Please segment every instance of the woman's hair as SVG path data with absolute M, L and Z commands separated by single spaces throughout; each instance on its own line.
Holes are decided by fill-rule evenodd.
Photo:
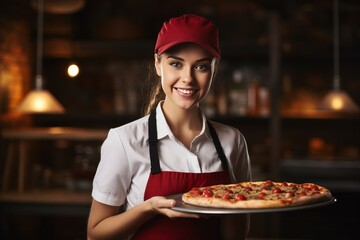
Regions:
M 156 74 L 155 65 L 154 67 L 154 62 L 149 63 L 149 70 L 148 72 L 149 74 L 147 78 L 147 83 L 145 87 L 146 88 L 146 92 L 148 92 L 148 95 L 143 107 L 142 112 L 144 116 L 150 114 L 156 107 L 159 102 L 165 98 L 165 94 L 162 88 L 160 77 Z M 159 60 L 160 62 L 160 56 L 158 56 Z M 147 90 L 150 89 L 150 91 Z

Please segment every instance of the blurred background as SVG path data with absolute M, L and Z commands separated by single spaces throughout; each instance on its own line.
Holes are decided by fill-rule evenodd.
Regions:
M 44 0 L 43 5 L 36 0 L 5 0 L 0 2 L 0 184 L 0 239 L 86 239 L 86 224 L 91 198 L 91 183 L 99 158 L 99 150 L 109 128 L 116 127 L 142 116 L 141 109 L 146 97 L 149 66 L 153 63 L 153 48 L 162 23 L 171 17 L 189 13 L 199 14 L 214 20 L 219 29 L 222 58 L 214 85 L 203 105 L 208 118 L 237 127 L 246 137 L 252 162 L 254 180 L 314 182 L 329 188 L 337 199 L 335 204 L 315 208 L 276 213 L 253 213 L 249 239 L 359 239 L 355 213 L 359 212 L 360 174 L 359 108 L 360 100 L 360 2 L 355 0 L 302 0 L 280 0 L 268 1 L 264 0 L 154 1 L 135 0 L 129 1 L 61 0 Z M 33 92 L 54 97 L 44 104 L 51 104 L 49 109 L 36 107 L 24 102 Z

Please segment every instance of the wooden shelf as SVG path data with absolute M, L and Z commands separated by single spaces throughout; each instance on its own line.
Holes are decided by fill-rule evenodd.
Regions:
M 76 52 L 76 58 L 97 58 L 126 57 L 138 58 L 151 60 L 153 57 L 152 53 L 155 42 L 152 40 L 141 40 L 139 39 L 135 41 L 123 40 L 84 40 L 71 42 L 67 39 L 63 38 L 53 38 L 44 40 L 44 54 L 45 58 L 65 58 L 74 57 L 72 51 Z M 228 59 L 240 56 L 245 56 L 251 59 L 261 59 L 266 61 L 268 52 L 268 46 L 263 46 L 255 44 L 242 44 L 226 41 L 221 43 L 222 55 L 223 53 L 225 59 Z
M 297 111 L 295 110 L 291 111 L 287 110 L 289 111 L 285 111 L 281 112 L 282 118 L 289 119 L 300 119 L 298 120 L 305 119 L 328 119 L 326 120 L 335 119 L 360 119 L 360 112 L 344 112 L 328 111 L 322 110 L 314 111 L 316 110 L 310 111 Z
M 27 203 L 40 204 L 71 204 L 90 205 L 92 200 L 90 192 L 72 192 L 65 189 L 54 189 L 50 190 L 34 190 L 26 192 L 21 193 L 15 192 L 6 192 L 0 194 L 0 203 L 23 203 L 29 204 Z
M 86 129 L 76 128 L 54 127 L 49 128 L 39 128 L 17 129 L 8 129 L 3 131 L 2 134 L 5 139 L 28 140 L 54 140 L 58 139 L 77 140 L 104 140 L 108 131 L 100 129 Z
M 71 192 L 64 189 L 57 189 L 55 190 L 35 190 L 27 192 L 19 193 L 10 192 L 0 193 L 0 212 L 4 215 L 18 215 L 16 214 L 25 215 L 48 216 L 76 216 L 87 217 L 89 213 L 92 199 L 90 192 Z

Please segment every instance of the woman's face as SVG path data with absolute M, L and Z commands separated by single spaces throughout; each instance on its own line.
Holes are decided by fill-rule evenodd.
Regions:
M 211 86 L 212 80 L 214 73 L 216 60 L 206 50 L 195 44 L 183 44 L 180 46 L 174 48 L 167 52 L 162 54 L 161 56 L 155 55 L 155 65 L 157 74 L 161 77 L 161 84 L 166 96 L 164 105 L 181 108 L 185 110 L 197 107 L 207 94 Z

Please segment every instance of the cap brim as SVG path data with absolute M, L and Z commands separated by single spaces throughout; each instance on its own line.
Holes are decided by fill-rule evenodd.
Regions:
M 192 43 L 196 44 L 200 46 L 206 50 L 213 56 L 219 60 L 220 60 L 221 57 L 219 53 L 214 49 L 210 46 L 202 42 L 194 40 L 195 41 L 188 40 L 188 39 L 185 41 L 181 40 L 175 41 L 172 42 L 164 45 L 158 48 L 157 53 L 160 54 L 161 54 L 173 47 L 180 44 L 185 43 Z

